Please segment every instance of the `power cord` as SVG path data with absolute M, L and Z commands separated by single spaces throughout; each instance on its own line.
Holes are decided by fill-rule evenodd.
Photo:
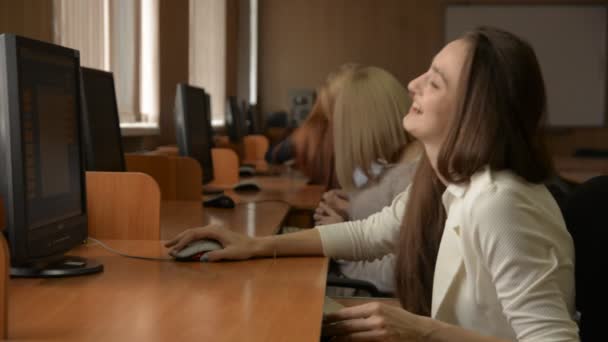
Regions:
M 172 261 L 175 259 L 168 257 L 164 258 L 158 257 L 153 257 L 141 256 L 124 253 L 115 249 L 96 239 L 88 236 L 88 240 L 100 245 L 101 247 L 110 252 L 120 256 L 129 258 L 145 260 L 164 261 Z

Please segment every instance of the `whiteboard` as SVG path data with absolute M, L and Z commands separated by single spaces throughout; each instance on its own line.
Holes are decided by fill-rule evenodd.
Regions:
M 567 127 L 578 126 L 604 126 L 606 115 L 606 24 L 607 10 L 606 6 L 544 5 L 449 5 L 446 10 L 445 25 L 446 42 L 456 39 L 465 32 L 481 25 L 494 26 L 511 32 L 528 41 L 533 47 L 538 57 L 547 90 L 548 108 L 547 124 L 551 126 Z

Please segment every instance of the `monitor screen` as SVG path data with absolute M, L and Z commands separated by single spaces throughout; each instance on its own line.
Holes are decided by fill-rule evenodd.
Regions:
M 211 97 L 209 93 L 205 92 L 205 111 L 206 117 L 205 119 L 207 123 L 208 129 L 208 131 L 211 137 L 211 139 L 209 139 L 210 148 L 214 148 L 215 144 L 213 138 L 212 118 L 211 109 Z
M 107 171 L 118 172 L 125 171 L 125 164 L 122 145 L 118 112 L 113 77 L 112 73 L 88 68 L 81 68 L 82 76 L 83 104 L 83 117 L 82 124 L 86 158 L 86 169 L 90 171 Z
M 247 126 L 246 119 L 243 112 L 239 106 L 237 98 L 234 96 L 229 96 L 226 105 L 225 116 L 226 128 L 228 132 L 229 137 L 231 141 L 236 143 L 240 142 L 242 138 L 246 133 L 247 129 L 246 124 Z
M 206 111 L 207 106 L 205 93 L 203 89 L 183 84 L 178 84 L 176 98 L 175 107 L 176 132 L 178 147 L 181 155 L 190 157 L 196 160 L 200 163 L 203 173 L 203 185 L 213 180 L 213 164 L 211 151 L 212 141 L 212 133 L 210 130 L 210 126 L 209 116 Z
M 83 154 L 80 136 L 80 113 L 81 109 L 79 65 L 79 51 L 8 34 L 0 35 L 0 104 L 0 164 L 5 165 L 0 170 L 0 190 L 7 213 L 7 233 L 11 250 L 11 262 L 13 266 L 60 255 L 83 241 L 87 235 L 87 225 Z
M 83 214 L 81 175 L 81 159 L 79 143 L 78 116 L 78 84 L 75 74 L 73 58 L 45 54 L 28 47 L 19 47 L 18 52 L 19 83 L 22 123 L 23 157 L 25 176 L 25 191 L 27 198 L 27 208 L 28 228 L 32 230 L 63 219 Z
M 257 105 L 244 103 L 244 108 L 246 108 L 247 118 L 248 134 L 255 135 L 263 133 L 260 122 L 260 118 L 259 118 L 257 109 Z

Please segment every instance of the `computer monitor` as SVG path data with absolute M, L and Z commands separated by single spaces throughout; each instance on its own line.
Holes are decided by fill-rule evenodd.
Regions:
M 215 144 L 213 138 L 212 118 L 211 105 L 211 97 L 209 93 L 205 92 L 205 107 L 206 119 L 205 119 L 208 126 L 208 132 L 210 133 L 211 139 L 209 140 L 210 146 L 210 148 L 214 148 Z
M 87 239 L 87 219 L 85 189 L 85 172 L 80 137 L 80 98 L 79 55 L 78 51 L 9 34 L 1 34 L 0 39 L 0 141 L 0 192 L 5 204 L 7 224 L 6 233 L 10 247 L 11 276 L 46 277 L 87 274 L 101 271 L 104 267 L 94 261 L 76 257 L 68 257 L 63 254 Z
M 251 104 L 244 101 L 243 103 L 243 107 L 247 115 L 247 122 L 248 134 L 253 135 L 258 135 L 263 133 L 263 129 L 260 120 L 257 105 Z
M 102 171 L 121 172 L 125 171 L 125 163 L 121 137 L 119 118 L 113 78 L 112 73 L 83 67 L 81 71 L 82 79 L 82 132 L 86 159 L 86 170 L 91 171 Z
M 239 106 L 237 98 L 234 96 L 229 96 L 227 100 L 225 112 L 225 119 L 226 127 L 230 141 L 234 143 L 239 143 L 243 136 L 247 134 L 247 126 L 246 119 L 243 112 Z
M 211 152 L 212 140 L 212 133 L 210 130 L 209 116 L 206 110 L 206 97 L 203 89 L 180 83 L 177 87 L 175 103 L 175 116 L 176 138 L 180 155 L 193 158 L 199 162 L 203 171 L 203 178 L 202 183 L 206 184 L 212 181 L 214 177 L 213 172 L 213 164 Z

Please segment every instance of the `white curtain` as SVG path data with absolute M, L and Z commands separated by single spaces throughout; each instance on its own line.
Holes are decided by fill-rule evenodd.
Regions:
M 144 122 L 158 123 L 159 102 L 158 69 L 158 0 L 54 0 L 54 16 L 55 26 L 54 39 L 56 43 L 79 50 L 81 55 L 81 65 L 113 72 L 121 123 Z
M 212 115 L 213 121 L 224 121 L 226 95 L 226 0 L 190 0 L 189 43 L 189 84 L 203 88 L 211 95 Z
M 84 66 L 98 69 L 109 70 L 109 56 L 105 52 L 106 48 L 105 43 L 109 38 L 109 32 L 106 20 L 108 8 L 108 0 L 55 0 L 53 4 L 54 6 L 54 40 L 57 44 L 79 50 L 80 52 L 81 65 Z

